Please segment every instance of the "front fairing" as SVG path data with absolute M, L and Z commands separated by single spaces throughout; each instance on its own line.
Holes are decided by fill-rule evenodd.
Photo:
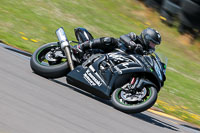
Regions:
M 158 59 L 161 64 L 162 67 L 163 65 L 163 70 L 164 74 L 166 74 L 166 70 L 168 61 L 168 59 L 164 54 L 158 53 L 154 53 L 156 54 L 156 58 L 158 58 Z
M 162 67 L 162 64 L 158 56 L 154 55 L 148 55 L 144 56 L 140 55 L 131 55 L 124 52 L 121 52 L 117 51 L 119 52 L 114 52 L 106 54 L 99 54 L 93 55 L 81 65 L 77 66 L 74 70 L 67 74 L 67 81 L 68 83 L 78 87 L 86 90 L 96 95 L 109 98 L 109 97 L 112 92 L 112 90 L 121 86 L 128 82 L 129 82 L 130 78 L 132 78 L 133 74 L 138 74 L 142 76 L 143 75 L 154 83 L 157 86 L 158 92 L 163 85 L 165 79 L 164 72 L 164 67 Z M 158 69 L 163 77 L 160 79 L 158 75 L 159 75 Z M 155 63 L 157 66 L 157 68 L 155 68 Z
M 166 74 L 165 76 L 166 72 L 167 62 L 167 57 L 162 54 L 158 53 L 154 53 L 156 52 L 153 53 L 149 55 L 146 55 L 144 56 L 146 60 L 150 65 L 151 67 L 151 71 L 156 73 L 156 74 L 161 82 L 164 82 L 166 79 Z

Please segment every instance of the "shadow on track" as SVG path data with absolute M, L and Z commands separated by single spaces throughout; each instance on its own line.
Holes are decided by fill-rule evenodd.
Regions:
M 200 132 L 200 128 L 195 127 L 183 124 L 180 125 L 194 130 L 195 130 Z
M 158 119 L 154 118 L 149 115 L 142 113 L 139 113 L 135 114 L 126 114 L 131 116 L 139 119 L 149 123 L 160 127 L 169 129 L 175 131 L 179 131 L 179 128 L 174 126 L 174 125 L 169 124 Z M 48 79 L 58 84 L 62 85 L 71 89 L 75 91 L 91 98 L 107 105 L 113 107 L 110 101 L 109 100 L 105 100 L 95 96 L 87 92 L 75 87 L 70 85 L 66 83 L 64 83 L 58 80 L 54 79 Z
M 179 131 L 179 128 L 173 125 L 167 123 L 155 118 L 143 113 L 139 113 L 135 114 L 132 114 L 130 115 L 141 120 L 143 120 L 149 123 L 160 127 L 169 129 L 175 131 Z

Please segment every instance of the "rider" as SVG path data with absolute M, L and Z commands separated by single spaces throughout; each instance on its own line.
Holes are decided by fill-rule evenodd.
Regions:
M 82 53 L 86 50 L 91 49 L 100 49 L 106 52 L 110 52 L 116 48 L 119 48 L 127 52 L 132 52 L 137 54 L 141 54 L 141 55 L 153 52 L 154 50 L 155 52 L 155 46 L 160 44 L 161 42 L 161 36 L 159 32 L 154 29 L 150 28 L 146 28 L 148 29 L 144 29 L 139 36 L 132 32 L 131 32 L 128 34 L 123 35 L 118 39 L 116 39 L 112 37 L 104 37 L 87 41 L 78 45 L 77 44 L 76 52 L 78 53 Z

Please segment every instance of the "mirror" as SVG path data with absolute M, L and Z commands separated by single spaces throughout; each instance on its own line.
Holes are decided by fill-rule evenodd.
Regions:
M 86 30 L 88 29 L 77 27 L 79 28 L 75 28 L 74 30 L 76 38 L 80 44 L 81 43 L 82 43 L 86 41 L 93 40 L 93 36 Z

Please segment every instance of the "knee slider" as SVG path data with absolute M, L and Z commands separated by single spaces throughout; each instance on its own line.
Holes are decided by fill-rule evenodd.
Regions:
M 104 38 L 103 39 L 103 43 L 107 44 L 112 43 L 112 38 L 110 37 L 106 37 Z

